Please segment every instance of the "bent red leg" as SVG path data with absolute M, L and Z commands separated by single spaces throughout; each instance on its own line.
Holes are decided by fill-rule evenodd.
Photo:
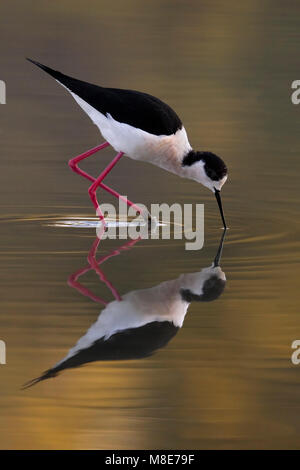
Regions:
M 69 166 L 71 170 L 89 180 L 94 183 L 96 180 L 94 177 L 82 170 L 78 167 L 78 163 L 83 160 L 87 158 L 97 152 L 110 145 L 107 141 L 99 146 L 95 147 L 80 155 L 69 160 Z M 126 202 L 129 207 L 133 207 L 136 211 L 141 213 L 141 209 L 134 203 L 103 183 L 100 183 L 99 186 L 112 195 Z
M 100 208 L 96 195 L 97 188 L 99 187 L 102 181 L 117 163 L 122 157 L 124 154 L 123 152 L 119 152 L 116 156 L 112 161 L 104 170 L 89 188 L 88 190 L 90 197 L 91 200 L 101 221 L 104 221 L 104 216 Z
M 87 151 L 80 155 L 71 159 L 70 159 L 68 163 L 70 168 L 75 172 L 88 179 L 91 180 L 92 177 L 88 174 L 79 168 L 78 168 L 77 164 L 84 159 L 105 148 L 110 145 L 108 142 L 104 142 L 104 143 Z
M 84 286 L 79 282 L 78 283 L 78 278 L 93 268 L 90 265 L 85 268 L 80 269 L 69 276 L 68 283 L 69 286 L 75 289 L 83 295 L 87 297 L 96 302 L 101 303 L 104 305 L 108 305 L 106 301 L 100 297 L 96 295 L 89 289 Z
M 129 207 L 133 207 L 138 213 L 142 213 L 142 211 L 140 207 L 131 201 L 126 197 L 123 196 L 116 191 L 109 187 L 103 183 L 99 183 L 99 187 L 103 188 L 105 190 L 112 195 L 125 202 Z
M 131 240 L 127 242 L 118 248 L 101 257 L 100 259 L 96 260 L 96 255 L 99 244 L 101 240 L 97 238 L 93 243 L 87 258 L 91 268 L 97 273 L 101 281 L 105 283 L 112 293 L 116 300 L 121 301 L 122 299 L 116 288 L 113 285 L 106 277 L 102 270 L 101 270 L 99 266 L 110 258 L 119 255 L 124 250 L 128 250 L 132 248 L 137 242 L 141 240 L 141 237 L 136 238 L 138 239 Z
M 122 300 L 120 295 L 117 290 L 109 280 L 108 280 L 98 265 L 102 263 L 97 263 L 96 256 L 97 249 L 100 242 L 100 239 L 97 238 L 94 242 L 88 256 L 88 261 L 91 267 L 98 275 L 100 279 L 109 289 L 112 293 L 116 300 L 120 301 Z
M 76 271 L 69 276 L 68 283 L 69 286 L 76 289 L 78 292 L 96 302 L 102 303 L 103 305 L 107 305 L 106 301 L 100 297 L 96 295 L 90 290 L 81 284 L 77 279 L 92 269 L 93 269 L 93 265 L 92 258 L 94 258 L 95 262 L 98 266 L 106 261 L 112 257 L 119 255 L 123 250 L 125 251 L 131 249 L 137 242 L 141 240 L 141 237 L 136 238 L 138 239 L 128 241 L 120 247 L 111 251 L 108 254 L 104 255 L 97 260 L 96 257 L 96 253 L 99 243 L 94 242 L 91 249 L 88 257 L 89 265 Z M 120 300 L 120 296 L 115 288 L 111 290 L 112 285 L 109 281 L 105 282 L 103 278 L 104 274 L 102 270 L 102 276 L 99 278 L 104 281 L 107 287 L 110 289 L 116 300 Z M 99 271 L 97 274 L 99 275 Z

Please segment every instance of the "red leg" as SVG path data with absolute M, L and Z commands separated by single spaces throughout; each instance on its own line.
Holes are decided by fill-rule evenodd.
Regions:
M 107 285 L 117 300 L 122 300 L 116 290 L 109 281 L 105 278 L 104 273 L 100 270 L 99 265 L 101 264 L 110 258 L 119 255 L 123 250 L 127 250 L 134 246 L 141 238 L 140 237 L 134 240 L 131 240 L 120 247 L 120 248 L 113 250 L 107 254 L 96 260 L 96 251 L 100 240 L 95 240 L 88 256 L 89 265 L 75 272 L 69 277 L 68 282 L 69 286 L 74 288 L 84 295 L 90 298 L 94 301 L 107 305 L 107 302 L 101 298 L 97 296 L 87 288 L 78 282 L 78 278 L 92 269 L 94 269 L 94 264 L 98 265 L 98 272 L 97 273 L 102 281 Z
M 100 241 L 101 240 L 97 238 L 93 244 L 88 256 L 88 261 L 90 265 L 95 271 L 98 275 L 101 281 L 103 281 L 109 289 L 110 289 L 116 300 L 121 301 L 122 299 L 116 288 L 112 284 L 106 277 L 103 272 L 99 267 L 100 263 L 101 264 L 110 258 L 119 255 L 123 250 L 127 250 L 133 247 L 142 237 L 138 237 L 137 239 L 128 241 L 124 244 L 118 249 L 112 250 L 109 254 L 102 256 L 97 262 L 96 258 L 96 254 Z
M 109 144 L 108 142 L 104 142 L 104 143 L 87 151 L 72 159 L 70 159 L 68 163 L 70 168 L 75 172 L 86 178 L 93 181 L 93 177 L 86 173 L 82 170 L 78 168 L 77 164 L 82 160 L 107 147 Z
M 96 252 L 100 241 L 97 237 L 93 244 L 88 256 L 88 261 L 90 265 L 98 275 L 101 281 L 105 283 L 106 285 L 111 291 L 116 300 L 120 301 L 122 300 L 117 290 L 112 284 L 105 276 L 102 270 L 100 269 L 96 260 Z
M 100 219 L 100 221 L 104 221 L 104 216 L 100 208 L 96 195 L 97 188 L 99 187 L 102 181 L 117 163 L 122 157 L 124 154 L 123 152 L 119 152 L 116 156 L 112 161 L 104 170 L 89 188 L 88 191 L 92 202 Z
M 68 283 L 69 286 L 74 288 L 78 291 L 83 295 L 90 298 L 91 299 L 96 302 L 101 303 L 104 305 L 108 305 L 106 304 L 108 303 L 101 298 L 97 296 L 89 289 L 84 286 L 79 282 L 78 283 L 78 278 L 84 274 L 92 269 L 90 265 L 86 267 L 79 270 L 75 272 L 71 275 L 69 276 Z
M 96 180 L 95 178 L 79 168 L 78 165 L 79 162 L 110 145 L 107 141 L 99 146 L 89 150 L 86 152 L 70 160 L 69 161 L 69 165 L 72 170 L 76 173 L 84 177 L 94 183 Z M 109 187 L 103 183 L 100 183 L 99 186 L 114 196 L 126 202 L 128 206 L 134 207 L 137 212 L 141 212 L 141 210 L 138 206 L 128 199 L 121 195 L 116 191 Z

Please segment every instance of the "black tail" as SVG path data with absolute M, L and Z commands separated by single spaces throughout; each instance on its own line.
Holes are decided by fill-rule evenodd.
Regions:
M 64 79 L 69 79 L 72 77 L 69 77 L 56 70 L 52 69 L 49 67 L 40 63 L 29 58 L 26 58 L 27 60 L 40 68 L 46 72 L 54 78 L 64 84 Z
M 26 59 L 43 70 L 55 79 L 62 85 L 68 89 L 68 91 L 75 94 L 81 98 L 90 105 L 99 111 L 103 113 L 109 112 L 111 108 L 110 104 L 112 99 L 110 95 L 108 97 L 104 88 L 76 79 L 64 74 L 38 62 L 28 58 Z
M 56 376 L 57 374 L 57 372 L 52 371 L 54 370 L 49 369 L 48 371 L 44 372 L 41 376 L 31 380 L 25 383 L 21 388 L 21 390 L 24 390 L 31 387 L 36 384 L 40 382 Z

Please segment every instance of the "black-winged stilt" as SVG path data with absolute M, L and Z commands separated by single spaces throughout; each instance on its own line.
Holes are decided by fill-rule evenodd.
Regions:
M 224 230 L 221 238 L 216 256 L 212 264 L 198 272 L 182 274 L 176 279 L 166 281 L 150 288 L 131 291 L 120 297 L 117 291 L 104 275 L 100 265 L 112 257 L 118 255 L 124 250 L 130 249 L 140 239 L 132 240 L 97 260 L 96 253 L 100 240 L 96 239 L 92 246 L 88 258 L 89 266 L 82 268 L 71 275 L 69 279 L 69 285 L 85 296 L 105 306 L 97 320 L 69 351 L 65 357 L 39 377 L 24 384 L 23 388 L 27 388 L 39 382 L 56 376 L 64 370 L 78 367 L 84 364 L 96 361 L 108 361 L 140 359 L 145 358 L 155 353 L 159 349 L 165 347 L 183 325 L 190 302 L 210 302 L 218 299 L 224 290 L 226 282 L 226 277 L 220 266 L 223 245 L 226 231 Z M 115 299 L 108 303 L 78 282 L 78 278 L 92 269 L 96 271 L 99 277 L 111 291 Z
M 217 200 L 224 228 L 226 224 L 223 212 L 220 191 L 227 178 L 227 168 L 222 159 L 209 151 L 194 151 L 189 142 L 186 131 L 180 119 L 172 108 L 154 96 L 138 91 L 100 87 L 65 75 L 33 60 L 27 59 L 53 77 L 70 92 L 76 101 L 99 129 L 106 142 L 70 160 L 69 164 L 72 170 L 93 182 L 88 191 L 92 202 L 100 218 L 104 220 L 96 195 L 96 189 L 100 187 L 119 198 L 121 195 L 103 183 L 103 180 L 124 154 L 136 160 L 147 161 L 179 176 L 188 178 L 199 182 L 214 192 Z M 119 153 L 96 179 L 77 167 L 79 162 L 110 145 Z M 139 207 L 126 199 L 127 204 L 139 211 Z

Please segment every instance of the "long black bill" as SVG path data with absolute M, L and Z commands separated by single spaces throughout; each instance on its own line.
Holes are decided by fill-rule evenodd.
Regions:
M 223 222 L 223 226 L 225 230 L 227 228 L 225 220 L 223 211 L 221 198 L 219 190 L 215 189 L 215 194 L 219 208 L 222 220 Z
M 220 265 L 220 262 L 222 254 L 225 237 L 226 233 L 226 229 L 225 228 L 222 234 L 218 249 L 217 253 L 215 257 L 213 265 L 216 267 Z

